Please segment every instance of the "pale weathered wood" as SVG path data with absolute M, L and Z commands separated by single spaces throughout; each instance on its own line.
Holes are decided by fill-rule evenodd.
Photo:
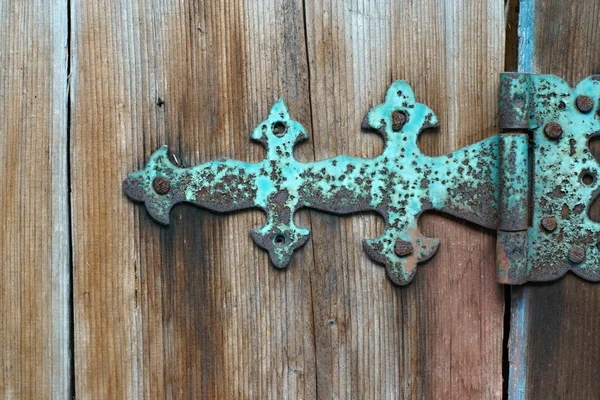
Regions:
M 67 1 L 0 1 L 0 185 L 2 192 L 0 211 L 3 221 L 0 231 L 0 340 L 2 347 L 0 382 L 0 397 L 8 399 L 71 398 L 70 300 L 70 262 L 67 155 L 67 114 L 68 34 Z
M 220 216 L 189 206 L 178 206 L 171 214 L 172 226 L 165 228 L 152 221 L 141 205 L 130 202 L 121 192 L 121 182 L 128 172 L 139 169 L 157 147 L 167 143 L 187 166 L 223 156 L 258 161 L 265 151 L 249 140 L 250 130 L 265 117 L 279 95 L 286 98 L 293 117 L 310 127 L 309 95 L 302 6 L 300 1 L 211 1 L 207 2 L 86 0 L 73 3 L 72 150 L 76 388 L 78 398 L 280 398 L 284 397 L 315 398 L 316 380 L 311 294 L 312 253 L 310 244 L 297 256 L 286 271 L 274 270 L 265 253 L 256 247 L 247 232 L 265 221 L 259 211 Z M 303 145 L 297 155 L 305 159 L 313 156 L 312 145 Z M 306 213 L 299 223 L 310 225 Z
M 570 274 L 561 280 L 552 283 L 532 285 L 514 289 L 511 324 L 510 359 L 511 366 L 509 396 L 513 399 L 600 399 L 600 381 L 598 377 L 598 366 L 600 362 L 600 286 L 580 279 Z M 600 4 L 592 0 L 584 0 L 571 3 L 555 0 L 527 0 L 521 2 L 519 68 L 524 72 L 557 74 L 573 85 L 589 75 L 600 73 Z M 600 215 L 597 206 L 591 216 Z
M 318 392 L 321 398 L 399 398 L 464 399 L 501 398 L 502 391 L 503 291 L 495 282 L 495 239 L 492 233 L 439 216 L 426 216 L 422 224 L 424 234 L 442 239 L 442 243 L 435 260 L 419 268 L 415 280 L 407 287 L 395 288 L 386 277 L 384 269 L 368 260 L 361 247 L 361 239 L 374 237 L 382 231 L 382 221 L 373 215 L 339 218 L 314 213 L 312 218 L 316 276 L 312 281 L 317 360 Z M 504 8 L 500 1 L 441 2 L 437 1 L 325 1 L 307 0 L 307 28 L 315 150 L 317 159 L 344 153 L 371 158 L 382 150 L 382 141 L 374 134 L 360 133 L 360 122 L 370 107 L 382 102 L 387 87 L 394 79 L 405 79 L 413 86 L 418 100 L 432 107 L 441 119 L 441 133 L 426 136 L 422 146 L 428 154 L 444 154 L 496 133 L 495 123 L 498 76 L 504 65 Z

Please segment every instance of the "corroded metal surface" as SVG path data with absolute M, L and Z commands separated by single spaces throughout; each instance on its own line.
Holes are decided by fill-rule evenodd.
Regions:
M 600 235 L 600 224 L 591 220 L 588 214 L 589 208 L 600 193 L 598 181 L 600 166 L 589 150 L 589 140 L 600 133 L 600 117 L 598 111 L 598 100 L 600 96 L 600 77 L 590 77 L 572 88 L 560 78 L 549 75 L 503 74 L 501 78 L 501 127 L 532 130 L 533 181 L 531 226 L 525 231 L 499 234 L 498 255 L 499 281 L 506 283 L 522 283 L 528 281 L 543 281 L 559 278 L 570 270 L 583 278 L 595 281 L 600 280 L 600 253 L 598 246 Z
M 441 157 L 430 157 L 421 153 L 417 145 L 417 136 L 424 129 L 437 126 L 437 118 L 431 109 L 415 101 L 413 91 L 406 82 L 396 81 L 389 88 L 384 103 L 372 109 L 363 122 L 363 128 L 378 130 L 386 142 L 382 154 L 372 159 L 355 158 L 344 155 L 321 161 L 303 163 L 294 159 L 293 147 L 308 136 L 302 125 L 290 118 L 285 104 L 281 100 L 274 105 L 268 118 L 254 129 L 250 137 L 263 144 L 267 150 L 265 159 L 257 164 L 228 159 L 215 160 L 192 168 L 181 168 L 170 161 L 166 145 L 154 153 L 144 169 L 130 174 L 123 184 L 124 192 L 133 199 L 144 202 L 149 212 L 157 221 L 168 224 L 170 208 L 177 203 L 186 201 L 215 211 L 230 211 L 253 207 L 261 208 L 266 214 L 266 225 L 251 231 L 252 237 L 257 244 L 267 250 L 274 265 L 281 268 L 288 264 L 294 251 L 308 240 L 309 230 L 294 225 L 294 214 L 299 208 L 306 207 L 339 214 L 371 210 L 382 215 L 386 223 L 382 236 L 362 241 L 364 248 L 371 258 L 385 265 L 392 280 L 398 284 L 408 283 L 414 275 L 417 263 L 427 260 L 435 253 L 439 243 L 438 239 L 425 237 L 419 230 L 417 221 L 424 210 L 436 209 L 493 229 L 497 228 L 500 188 L 504 186 L 508 205 L 519 208 L 523 193 L 527 193 L 527 178 L 507 171 L 508 178 L 519 182 L 500 185 L 500 153 L 504 154 L 505 168 L 512 169 L 515 161 L 527 156 L 525 135 L 497 136 Z
M 363 121 L 363 128 L 377 130 L 385 141 L 383 153 L 371 159 L 344 156 L 307 163 L 297 161 L 293 155 L 293 147 L 308 136 L 303 126 L 291 118 L 282 99 L 274 105 L 267 119 L 254 129 L 250 137 L 267 148 L 265 159 L 256 163 L 221 158 L 189 169 L 171 163 L 166 145 L 154 153 L 145 168 L 129 175 L 123 183 L 124 192 L 134 200 L 143 201 L 150 215 L 158 221 L 168 225 L 170 209 L 179 202 L 188 202 L 219 212 L 260 207 L 266 214 L 266 225 L 251 231 L 251 236 L 258 245 L 267 250 L 274 265 L 282 269 L 290 262 L 293 252 L 308 241 L 309 230 L 295 225 L 294 213 L 304 207 L 340 214 L 368 211 L 378 212 L 385 220 L 385 228 L 380 237 L 363 240 L 363 248 L 373 260 L 385 265 L 389 276 L 396 284 L 406 284 L 414 277 L 417 264 L 431 258 L 439 245 L 438 239 L 424 237 L 418 227 L 418 218 L 426 210 L 438 210 L 498 231 L 498 281 L 508 283 L 555 279 L 570 270 L 587 279 L 600 280 L 600 252 L 597 247 L 600 225 L 590 220 L 587 211 L 592 201 L 600 192 L 597 182 L 600 171 L 599 165 L 589 152 L 588 141 L 600 131 L 597 101 L 600 97 L 600 82 L 592 77 L 573 89 L 556 77 L 519 74 L 503 74 L 501 79 L 500 116 L 502 127 L 534 131 L 532 145 L 527 134 L 501 134 L 441 157 L 429 157 L 418 149 L 417 138 L 422 130 L 437 126 L 437 118 L 432 110 L 416 101 L 409 85 L 403 81 L 394 82 L 387 91 L 384 103 L 371 109 Z

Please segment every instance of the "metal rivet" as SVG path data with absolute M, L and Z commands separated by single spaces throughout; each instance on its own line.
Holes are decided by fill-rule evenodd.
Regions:
M 591 111 L 592 110 L 594 106 L 594 102 L 592 98 L 586 95 L 581 95 L 576 98 L 576 106 L 579 111 L 583 113 L 587 113 Z
M 562 126 L 558 123 L 555 122 L 551 122 L 546 125 L 544 129 L 544 133 L 549 139 L 554 140 L 558 139 L 562 136 L 563 132 Z
M 546 216 L 542 218 L 541 224 L 544 229 L 548 232 L 553 232 L 557 227 L 557 222 L 554 216 Z
M 161 177 L 157 177 L 159 178 L 155 178 L 152 184 L 153 188 L 157 194 L 161 195 L 165 195 L 166 194 L 170 191 L 171 187 L 170 181 L 168 179 Z
M 407 120 L 406 114 L 401 111 L 397 110 L 393 112 L 392 113 L 392 130 L 396 132 L 401 130 L 402 128 L 405 124 Z
M 400 240 L 402 239 L 397 239 L 397 240 L 395 244 L 394 249 L 395 254 L 399 257 L 405 257 L 411 255 L 413 252 L 413 247 L 411 242 Z
M 575 245 L 570 248 L 568 253 L 568 257 L 570 261 L 576 264 L 579 264 L 585 261 L 586 256 L 585 249 L 580 246 Z

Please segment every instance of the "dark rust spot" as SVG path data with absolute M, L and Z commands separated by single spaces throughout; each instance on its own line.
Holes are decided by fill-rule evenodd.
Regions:
M 413 247 L 411 242 L 400 240 L 402 239 L 397 239 L 397 240 L 394 247 L 394 251 L 397 256 L 401 257 L 405 257 L 411 255 L 413 252 Z
M 569 155 L 572 156 L 574 156 L 576 152 L 576 146 L 575 148 L 576 142 L 574 139 L 570 139 L 569 141 L 570 149 Z
M 401 130 L 405 123 L 406 123 L 407 119 L 406 115 L 402 111 L 396 110 L 396 111 L 392 112 L 392 127 L 393 131 L 397 132 Z
M 549 197 L 553 199 L 558 199 L 564 197 L 566 193 L 562 190 L 562 186 L 561 185 L 557 185 L 552 191 L 547 194 L 548 196 Z
M 576 106 L 579 111 L 583 113 L 588 113 L 592 110 L 594 106 L 594 102 L 592 98 L 586 95 L 581 95 L 576 98 Z
M 562 136 L 563 132 L 562 126 L 558 123 L 554 122 L 550 122 L 545 126 L 544 131 L 545 135 L 550 139 L 552 140 L 556 140 L 558 139 Z
M 152 186 L 156 193 L 160 195 L 164 195 L 168 193 L 171 189 L 171 185 L 169 180 L 163 177 L 159 177 L 154 179 Z
M 585 261 L 586 256 L 584 247 L 579 246 L 575 245 L 570 248 L 568 253 L 568 257 L 570 261 L 576 264 L 579 264 Z

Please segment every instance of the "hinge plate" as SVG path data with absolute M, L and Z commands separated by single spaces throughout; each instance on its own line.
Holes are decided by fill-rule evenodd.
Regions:
M 438 210 L 498 231 L 498 279 L 504 283 L 521 283 L 528 280 L 554 279 L 570 269 L 588 279 L 598 279 L 598 249 L 592 246 L 598 238 L 598 229 L 587 216 L 587 207 L 597 192 L 593 190 L 599 167 L 586 149 L 586 160 L 556 160 L 572 150 L 571 140 L 576 140 L 575 155 L 584 154 L 580 125 L 597 127 L 598 120 L 594 113 L 575 115 L 570 108 L 572 93 L 559 95 L 574 119 L 568 120 L 563 109 L 542 113 L 543 107 L 562 107 L 560 100 L 544 99 L 542 76 L 502 75 L 501 111 L 504 127 L 537 131 L 553 118 L 564 125 L 561 140 L 536 142 L 533 150 L 535 165 L 546 171 L 546 163 L 538 160 L 541 155 L 562 167 L 553 169 L 554 175 L 544 172 L 541 179 L 531 179 L 529 171 L 531 151 L 527 134 L 501 134 L 443 156 L 431 157 L 421 153 L 416 138 L 426 128 L 437 126 L 437 118 L 432 110 L 416 101 L 411 87 L 404 81 L 394 82 L 388 90 L 384 103 L 370 110 L 363 123 L 363 128 L 377 130 L 385 140 L 383 153 L 371 159 L 343 156 L 312 162 L 299 162 L 293 155 L 294 145 L 308 137 L 303 125 L 291 118 L 282 100 L 274 105 L 267 119 L 254 129 L 250 137 L 267 148 L 265 159 L 257 163 L 226 159 L 215 160 L 190 168 L 183 168 L 170 161 L 166 145 L 154 153 L 145 168 L 129 175 L 123 183 L 123 189 L 130 198 L 144 202 L 151 216 L 161 223 L 168 224 L 171 207 L 180 202 L 188 202 L 219 212 L 260 207 L 266 214 L 266 225 L 251 231 L 251 236 L 257 244 L 267 250 L 274 265 L 281 268 L 288 264 L 294 251 L 307 242 L 309 230 L 294 225 L 294 215 L 301 207 L 341 214 L 375 210 L 385 218 L 385 230 L 379 237 L 362 241 L 364 248 L 372 259 L 385 265 L 389 276 L 397 284 L 406 284 L 414 277 L 417 263 L 433 257 L 440 240 L 425 237 L 418 228 L 418 218 L 426 210 Z M 558 226 L 548 234 L 529 224 L 529 195 L 536 197 L 539 190 L 540 205 L 534 208 L 533 219 L 554 214 Z M 549 186 L 554 190 L 562 175 L 570 183 L 559 186 L 565 193 L 573 187 L 574 195 L 560 195 L 563 203 L 569 199 L 570 216 L 562 216 L 563 205 L 559 199 L 545 200 Z M 573 178 L 573 171 L 590 170 L 595 182 L 583 189 L 576 188 L 579 177 Z M 571 259 L 574 245 L 585 248 L 585 259 L 576 265 Z M 540 262 L 551 250 L 544 250 L 550 242 L 562 259 Z M 600 93 L 593 82 L 581 88 L 599 99 Z M 573 232 L 573 240 L 565 240 L 565 235 L 575 229 L 576 223 L 587 233 Z M 545 82 L 565 90 L 556 77 L 546 77 Z M 585 212 L 579 212 L 578 204 L 586 204 Z
M 573 88 L 557 76 L 508 73 L 501 75 L 500 98 L 501 129 L 523 129 L 531 132 L 532 177 L 531 226 L 522 232 L 500 232 L 497 252 L 500 282 L 511 283 L 522 283 L 526 281 L 544 281 L 559 278 L 569 270 L 585 279 L 595 281 L 600 280 L 600 252 L 597 247 L 600 236 L 600 224 L 589 218 L 589 208 L 600 192 L 598 181 L 600 165 L 591 153 L 589 147 L 590 139 L 600 134 L 600 117 L 598 113 L 598 100 L 600 96 L 600 77 L 589 77 Z

